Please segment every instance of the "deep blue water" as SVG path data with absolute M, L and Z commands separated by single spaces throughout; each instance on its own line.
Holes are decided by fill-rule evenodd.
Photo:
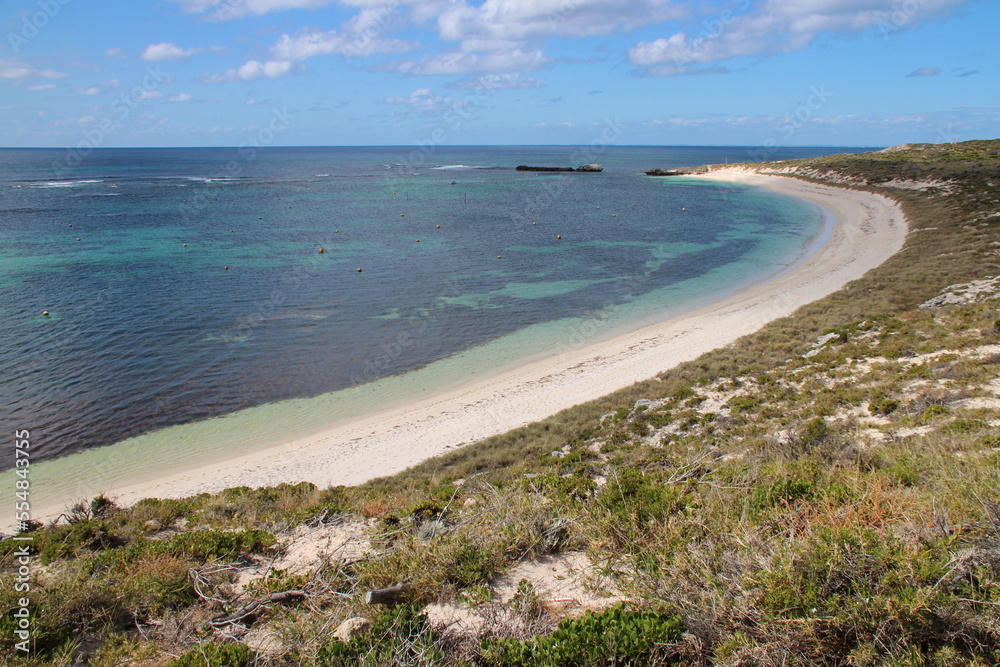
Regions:
M 151 430 L 292 397 L 312 396 L 405 372 L 534 324 L 572 317 L 595 318 L 624 303 L 741 262 L 758 261 L 762 274 L 790 263 L 820 227 L 820 215 L 806 204 L 751 189 L 644 177 L 641 169 L 748 160 L 746 148 L 609 148 L 596 159 L 606 167 L 602 174 L 546 174 L 515 172 L 516 164 L 576 166 L 580 152 L 571 147 L 377 147 L 373 148 L 163 149 L 103 149 L 69 162 L 65 150 L 0 149 L 0 418 L 5 432 L 29 427 L 38 459 L 108 444 Z M 772 159 L 812 156 L 855 149 L 787 149 L 768 156 Z M 749 276 L 733 273 L 734 290 Z

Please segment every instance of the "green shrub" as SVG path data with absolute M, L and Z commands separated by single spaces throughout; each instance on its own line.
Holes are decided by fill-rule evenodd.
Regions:
M 604 489 L 597 498 L 597 505 L 609 513 L 613 519 L 638 526 L 644 526 L 653 520 L 660 519 L 683 509 L 685 505 L 683 489 L 657 483 L 650 477 L 645 476 L 641 471 L 633 468 L 622 468 L 609 478 Z
M 34 546 L 38 551 L 42 565 L 56 560 L 76 556 L 88 551 L 93 552 L 102 551 L 123 544 L 124 540 L 116 535 L 108 521 L 91 519 L 73 524 L 62 526 L 46 531 L 40 532 L 35 539 Z
M 256 653 L 246 645 L 237 643 L 221 644 L 209 641 L 188 651 L 177 658 L 166 663 L 163 667 L 247 667 L 256 663 Z
M 726 405 L 731 408 L 731 413 L 735 415 L 745 412 L 749 412 L 754 410 L 761 405 L 761 399 L 756 396 L 748 396 L 747 395 L 734 397 L 728 401 Z
M 387 665 L 429 665 L 440 661 L 442 656 L 436 645 L 437 635 L 430 626 L 426 615 L 415 606 L 405 605 L 383 611 L 373 619 L 370 631 L 353 637 L 348 644 L 336 639 L 319 649 L 316 661 L 317 667 L 383 667 Z
M 798 479 L 785 479 L 777 480 L 772 486 L 759 486 L 754 489 L 749 499 L 750 509 L 757 511 L 763 511 L 779 504 L 790 505 L 801 499 L 810 500 L 814 495 L 814 483 Z
M 505 667 L 555 667 L 644 665 L 659 657 L 657 664 L 664 664 L 668 649 L 664 645 L 675 642 L 684 630 L 683 623 L 676 616 L 650 611 L 628 611 L 621 604 L 600 612 L 587 611 L 582 617 L 563 619 L 552 635 L 521 641 L 510 639 L 483 642 L 483 650 L 487 663 Z
M 830 428 L 825 419 L 818 417 L 808 421 L 798 434 L 798 444 L 807 451 L 822 444 L 830 436 Z

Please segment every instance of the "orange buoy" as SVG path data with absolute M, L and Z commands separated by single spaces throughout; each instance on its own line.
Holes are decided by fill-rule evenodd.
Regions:
M 404 217 L 404 214 L 400 214 L 400 217 Z
M 686 207 L 682 207 L 682 211 L 686 211 Z
M 438 228 L 439 230 L 440 226 L 439 223 L 437 226 L 436 224 L 436 228 Z
M 537 222 L 534 222 L 531 224 L 536 225 L 537 225 Z
M 418 239 L 416 239 L 416 242 L 418 243 L 421 241 Z
M 319 249 L 319 254 L 323 254 L 324 252 L 324 250 L 321 246 Z
M 334 233 L 339 233 L 339 229 L 334 231 L 336 232 Z
M 232 229 L 229 231 L 232 233 L 235 231 Z
M 357 270 L 359 273 L 362 272 L 362 268 L 358 268 L 358 270 Z
M 614 213 L 612 217 L 616 217 L 616 213 L 615 215 Z
M 49 316 L 49 312 L 47 310 L 43 310 L 42 313 L 43 316 Z
M 557 235 L 557 239 L 561 239 L 561 234 L 559 235 Z
M 183 247 L 187 247 L 187 244 L 185 243 L 181 245 L 183 245 Z
M 497 259 L 501 259 L 501 256 L 499 255 L 498 254 Z
M 259 219 L 262 220 L 262 216 L 260 216 Z
M 79 241 L 81 240 L 80 237 L 76 237 L 76 240 Z
M 72 224 L 71 222 L 69 225 L 69 226 L 71 229 L 73 225 Z
M 224 266 L 224 270 L 227 270 L 228 272 L 229 268 L 228 266 Z

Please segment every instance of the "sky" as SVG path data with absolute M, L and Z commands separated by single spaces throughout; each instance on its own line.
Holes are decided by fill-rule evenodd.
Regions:
M 982 0 L 159 0 L 0 0 L 0 147 L 234 146 L 257 142 L 267 146 L 584 144 L 603 139 L 626 145 L 873 146 L 1000 137 L 1000 1 Z

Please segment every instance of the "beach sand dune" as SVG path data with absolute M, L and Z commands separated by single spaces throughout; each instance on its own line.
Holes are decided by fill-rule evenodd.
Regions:
M 867 192 L 830 187 L 788 177 L 766 176 L 739 169 L 720 169 L 697 177 L 746 184 L 811 201 L 829 210 L 837 219 L 828 241 L 794 267 L 721 301 L 687 314 L 603 342 L 551 356 L 402 406 L 362 416 L 311 436 L 281 443 L 216 464 L 198 465 L 153 480 L 108 480 L 101 490 L 124 504 L 146 497 L 181 497 L 240 485 L 259 486 L 309 481 L 321 486 L 360 483 L 373 478 L 391 474 L 449 450 L 541 419 L 578 404 L 596 399 L 731 342 L 838 289 L 885 261 L 902 247 L 907 231 L 903 214 L 892 200 Z M 54 518 L 73 499 L 38 499 L 33 508 L 34 519 Z

